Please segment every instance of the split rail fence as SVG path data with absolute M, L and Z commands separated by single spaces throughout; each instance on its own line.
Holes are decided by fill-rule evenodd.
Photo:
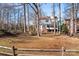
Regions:
M 16 51 L 32 51 L 35 52 L 33 51 L 38 52 L 61 52 L 61 56 L 64 56 L 64 53 L 67 52 L 79 52 L 79 50 L 75 50 L 67 49 L 67 50 L 63 48 L 65 47 L 63 47 L 60 49 L 32 49 L 20 48 L 15 48 L 15 46 L 11 47 L 13 48 L 2 46 L 0 46 L 0 49 L 6 49 L 12 51 L 12 53 L 8 53 L 2 52 L 0 50 L 0 55 L 3 55 L 7 56 L 5 55 L 10 56 L 15 56 L 24 55 L 28 56 L 26 55 L 32 55 L 30 54 L 16 54 Z

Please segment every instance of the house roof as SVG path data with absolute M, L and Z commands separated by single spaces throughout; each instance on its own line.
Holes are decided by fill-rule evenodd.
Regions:
M 42 16 L 38 19 L 43 20 L 50 18 L 49 16 Z
M 42 16 L 38 18 L 41 20 L 46 20 L 50 18 L 50 16 Z M 57 16 L 54 16 L 54 18 L 57 18 Z
M 65 19 L 65 21 L 70 21 L 70 19 Z M 79 21 L 79 18 L 75 19 Z

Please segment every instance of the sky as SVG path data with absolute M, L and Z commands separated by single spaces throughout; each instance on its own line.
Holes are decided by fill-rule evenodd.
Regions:
M 52 7 L 51 9 L 52 4 L 50 3 L 41 3 L 41 9 L 42 9 L 44 14 L 46 15 L 44 16 L 52 16 L 52 12 L 51 14 L 52 10 Z M 61 6 L 61 17 L 62 19 L 60 20 L 64 20 L 64 13 L 65 3 L 62 3 Z M 58 3 L 55 3 L 55 16 L 57 16 L 58 18 L 59 14 Z M 31 9 L 30 12 L 32 12 Z M 58 19 L 59 21 L 59 18 Z
M 44 12 L 47 16 L 51 16 L 52 9 L 51 8 L 51 3 L 47 3 L 49 4 L 44 4 L 43 3 L 42 8 Z M 59 13 L 58 4 L 57 2 L 55 5 L 55 16 L 58 16 Z M 61 7 L 61 15 L 62 19 L 64 15 L 63 11 L 64 13 L 64 8 L 65 6 L 62 2 Z
M 51 16 L 52 12 L 51 14 L 52 11 L 52 7 L 51 9 L 52 4 L 50 3 L 41 3 L 41 7 L 43 11 L 46 16 Z M 58 3 L 55 3 L 55 16 L 59 17 L 58 16 L 59 14 Z M 63 14 L 64 10 L 65 4 L 62 3 L 61 6 L 61 13 L 62 21 L 64 17 L 63 18 L 64 12 Z M 32 8 L 31 7 L 29 12 L 31 13 L 32 12 Z M 3 5 L 9 5 L 7 4 L 0 4 Z M 12 5 L 11 3 L 10 5 Z M 15 3 L 14 5 L 16 5 Z M 32 14 L 31 15 L 32 17 Z
M 51 16 L 52 15 L 52 8 L 51 8 L 52 4 L 51 3 L 40 3 L 41 4 L 41 8 L 42 8 L 43 12 L 45 14 L 45 16 Z M 19 8 L 22 9 L 20 10 L 20 13 L 24 15 L 24 12 L 23 12 L 23 6 L 20 6 L 20 4 L 14 3 L 14 4 L 9 4 L 9 3 L 8 4 L 3 3 L 3 4 L 0 4 L 0 10 L 3 7 L 7 6 L 7 7 L 11 7 L 13 5 L 15 6 L 15 5 L 19 5 L 19 7 L 17 9 Z M 66 6 L 67 4 L 66 3 L 61 3 L 61 19 L 63 21 L 64 20 L 64 17 L 65 15 L 64 15 L 65 13 Z M 58 3 L 54 3 L 55 4 L 55 7 L 54 8 L 55 8 L 55 16 L 57 16 L 58 19 L 57 20 L 59 20 L 58 16 L 59 17 L 59 7 L 58 7 Z M 29 8 L 30 11 L 29 11 L 30 12 L 30 15 L 29 18 L 30 18 L 30 23 L 32 24 L 33 22 L 32 22 L 33 18 L 32 17 L 33 16 L 33 9 L 32 8 Z M 18 14 L 16 13 L 17 11 L 14 12 L 16 13 L 16 19 L 19 19 L 17 18 Z M 14 18 L 13 19 L 15 18 L 13 15 Z M 11 5 L 9 6 L 9 5 Z M 28 10 L 26 9 L 26 10 Z M 79 14 L 78 15 L 79 16 Z M 21 8 L 20 8 L 21 7 Z M 19 16 L 20 17 L 20 16 Z M 68 18 L 68 17 L 67 18 Z

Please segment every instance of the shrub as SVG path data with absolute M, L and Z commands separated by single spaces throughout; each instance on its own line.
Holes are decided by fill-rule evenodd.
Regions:
M 2 29 L 0 29 L 0 35 L 5 34 L 6 30 Z
M 36 31 L 36 29 L 32 24 L 29 28 L 29 34 L 33 35 L 33 36 L 37 34 Z
M 61 27 L 61 33 L 64 34 L 68 34 L 68 30 L 69 32 L 67 25 L 66 24 L 62 24 Z

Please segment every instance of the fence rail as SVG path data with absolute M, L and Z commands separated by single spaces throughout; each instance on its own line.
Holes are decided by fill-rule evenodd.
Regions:
M 79 50 L 74 50 L 68 49 L 64 49 L 64 47 L 63 47 L 60 49 L 32 49 L 20 48 L 16 48 L 13 46 L 12 48 L 3 46 L 0 46 L 0 48 L 7 49 L 12 51 L 12 53 L 10 53 L 0 52 L 0 54 L 13 56 L 15 56 L 19 55 L 17 56 L 26 55 L 28 56 L 33 54 L 16 54 L 16 51 L 27 51 L 40 52 L 61 52 L 61 55 L 64 56 L 64 52 L 79 52 Z
M 13 54 L 11 53 L 0 52 L 1 55 L 13 56 Z
M 0 46 L 0 48 L 2 48 L 12 50 L 12 48 L 3 46 Z
M 65 50 L 65 52 L 79 52 L 79 50 L 73 50 L 67 49 L 69 50 Z
M 45 52 L 62 52 L 62 50 L 60 49 L 29 49 L 21 48 L 16 49 L 19 51 L 34 51 Z

